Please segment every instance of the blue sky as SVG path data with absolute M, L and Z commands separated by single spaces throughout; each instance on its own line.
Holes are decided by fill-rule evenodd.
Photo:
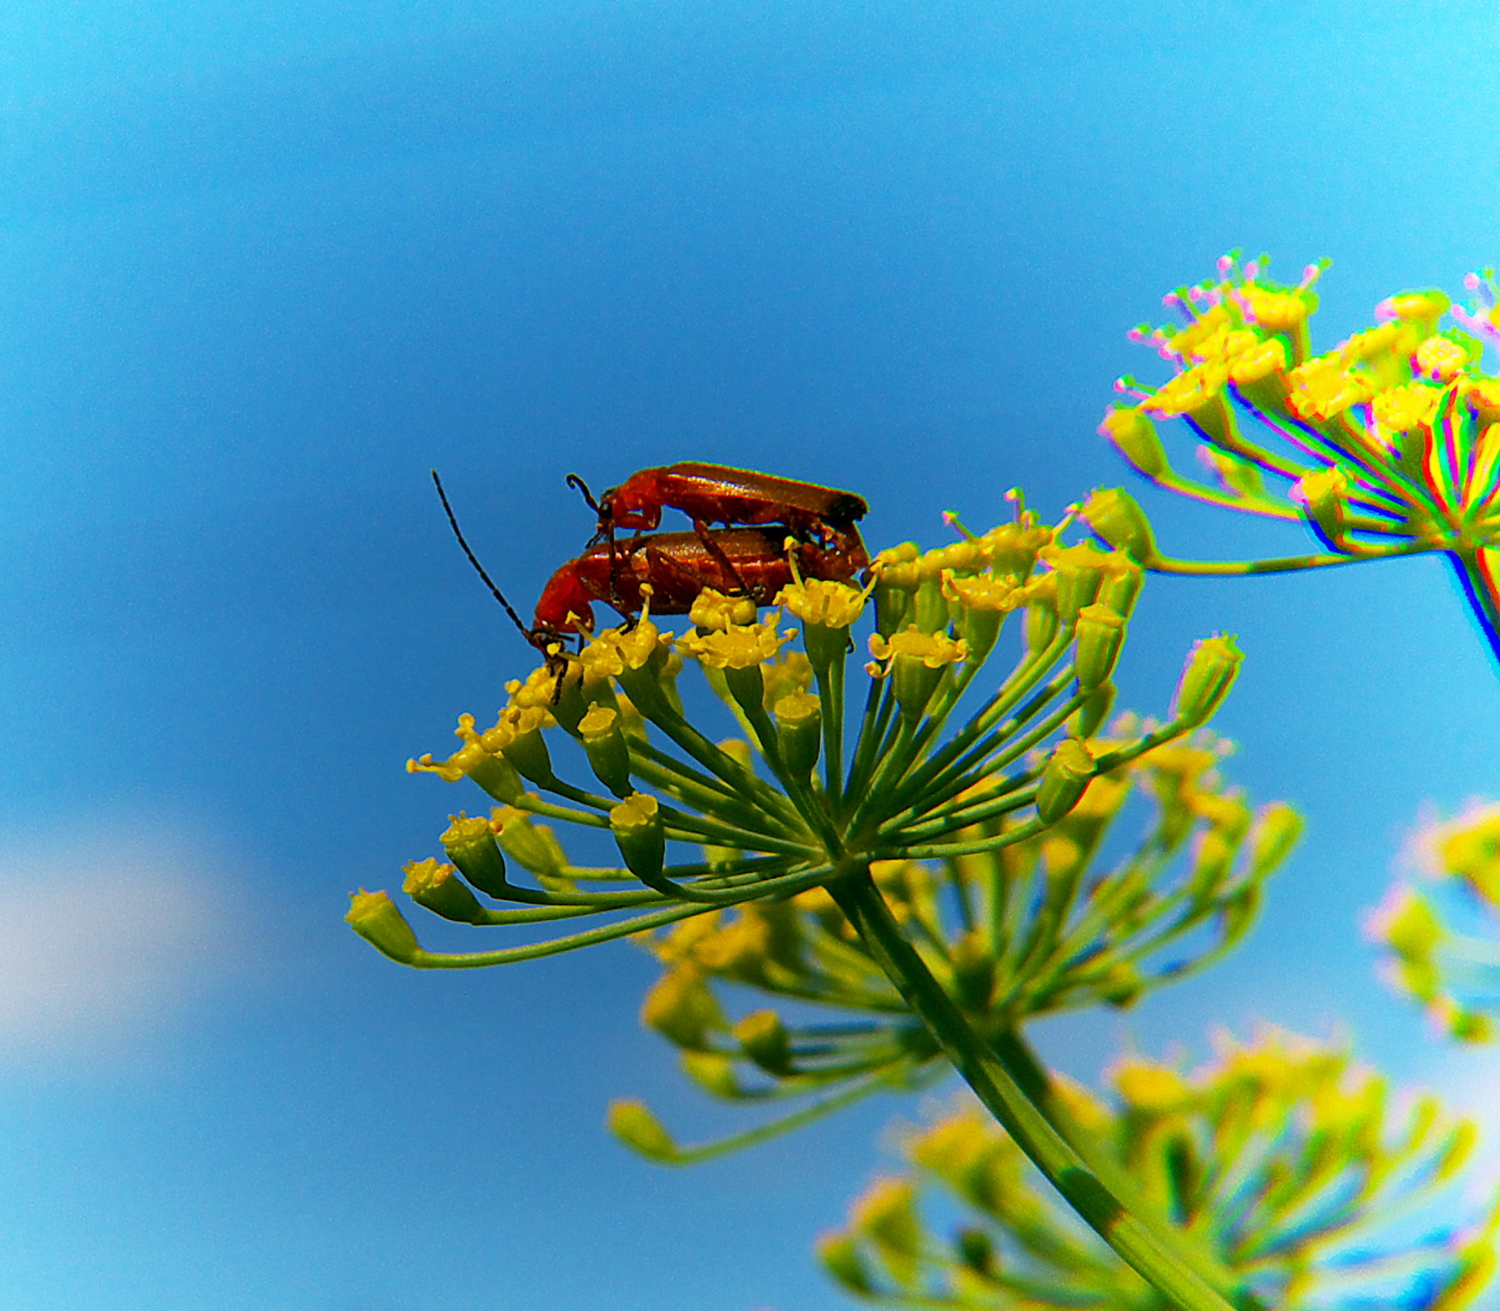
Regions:
M 649 964 L 627 946 L 500 972 L 426 977 L 388 965 L 341 923 L 350 888 L 392 886 L 469 796 L 401 769 L 408 755 L 445 751 L 457 712 L 487 713 L 531 659 L 456 552 L 426 476 L 440 467 L 478 550 L 517 597 L 529 598 L 591 528 L 564 474 L 605 486 L 646 465 L 705 458 L 855 488 L 870 500 L 869 541 L 942 540 L 941 511 L 993 523 L 1017 483 L 1046 514 L 1127 476 L 1093 432 L 1117 374 L 1153 365 L 1123 334 L 1229 246 L 1271 251 L 1282 274 L 1330 255 L 1317 334 L 1330 345 L 1400 287 L 1445 285 L 1499 256 L 1492 96 L 1497 20 L 1492 5 L 816 3 L 49 3 L 10 0 L 0 18 L 0 639 L 9 710 L 0 720 L 0 1303 L 27 1311 L 279 1307 L 336 1311 L 834 1308 L 807 1248 L 874 1169 L 888 1102 L 754 1153 L 685 1173 L 640 1164 L 599 1128 L 608 1096 L 643 1094 L 690 1138 L 736 1122 L 680 1086 L 667 1050 L 635 1025 Z M 1060 1066 L 1087 1076 L 1125 1039 L 1155 1050 L 1261 1017 L 1319 1034 L 1348 1032 L 1371 1061 L 1479 1104 L 1498 1073 L 1490 1053 L 1450 1053 L 1380 989 L 1358 924 L 1383 891 L 1421 803 L 1500 795 L 1500 687 L 1440 565 L 1417 561 L 1296 579 L 1152 584 L 1121 671 L 1126 702 L 1160 712 L 1191 640 L 1228 628 L 1249 654 L 1219 727 L 1241 743 L 1231 770 L 1260 800 L 1293 799 L 1311 821 L 1250 945 L 1211 974 L 1117 1018 L 1056 1023 L 1037 1035 Z M 1299 537 L 1142 493 L 1167 550 L 1221 557 L 1301 549 Z

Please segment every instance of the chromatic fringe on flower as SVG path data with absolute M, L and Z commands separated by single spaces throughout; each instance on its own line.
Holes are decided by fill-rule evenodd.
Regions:
M 1387 950 L 1384 972 L 1392 988 L 1419 1004 L 1439 1030 L 1459 1042 L 1492 1042 L 1497 1038 L 1496 1017 L 1500 1015 L 1500 824 L 1500 803 L 1475 801 L 1452 819 L 1429 818 L 1411 842 L 1410 859 L 1423 884 L 1405 878 L 1393 886 L 1366 924 L 1368 935 Z M 1463 917 L 1470 927 L 1490 930 L 1484 936 L 1455 927 L 1451 921 Z
M 1218 1059 L 1194 1071 L 1134 1057 L 1113 1068 L 1107 1100 L 1065 1083 L 1056 1089 L 1133 1183 L 1139 1204 L 1157 1209 L 1200 1236 L 1265 1304 L 1286 1311 L 1380 1306 L 1388 1311 L 1453 1311 L 1472 1304 L 1490 1281 L 1500 1200 L 1403 1248 L 1382 1228 L 1432 1201 L 1458 1174 L 1475 1145 L 1475 1125 L 1446 1115 L 1434 1097 L 1422 1097 L 1397 1114 L 1384 1081 L 1354 1065 L 1348 1053 L 1268 1029 L 1243 1046 L 1221 1038 Z M 1160 1311 L 1161 1297 L 1076 1221 L 1039 1182 L 1012 1141 L 978 1108 L 968 1103 L 903 1137 L 909 1172 L 876 1180 L 851 1208 L 846 1228 L 825 1235 L 818 1246 L 825 1267 L 845 1290 L 866 1302 L 895 1307 L 1030 1311 Z M 962 1209 L 960 1222 L 946 1235 L 928 1228 L 922 1199 L 938 1191 Z
M 1319 302 L 1312 289 L 1327 264 L 1309 265 L 1297 285 L 1279 285 L 1263 279 L 1264 259 L 1241 265 L 1232 253 L 1219 260 L 1217 279 L 1176 290 L 1163 301 L 1180 316 L 1178 324 L 1133 329 L 1131 339 L 1151 346 L 1174 367 L 1175 375 L 1154 389 L 1126 376 L 1116 386 L 1137 403 L 1110 408 L 1100 430 L 1137 470 L 1162 487 L 1203 502 L 1308 525 L 1327 554 L 1245 562 L 1194 562 L 1135 552 L 1148 568 L 1184 573 L 1248 573 L 1314 567 L 1433 551 L 1446 553 L 1497 659 L 1500 650 L 1500 378 L 1483 370 L 1484 343 L 1499 341 L 1493 269 L 1465 279 L 1474 301 L 1466 311 L 1435 290 L 1399 293 L 1376 306 L 1376 324 L 1320 355 L 1311 351 L 1309 321 Z M 1190 477 L 1171 465 L 1156 429 L 1158 422 L 1180 418 L 1198 438 L 1203 474 Z M 1461 326 L 1439 329 L 1445 314 Z

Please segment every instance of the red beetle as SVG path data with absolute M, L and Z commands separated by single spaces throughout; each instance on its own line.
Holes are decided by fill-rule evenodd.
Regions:
M 611 604 L 627 621 L 635 618 L 644 606 L 646 585 L 650 587 L 650 606 L 655 614 L 686 614 L 704 588 L 750 598 L 757 606 L 770 604 L 781 589 L 794 581 L 791 558 L 804 578 L 849 581 L 868 567 L 870 561 L 858 533 L 827 530 L 829 541 L 797 540 L 779 528 L 745 527 L 704 532 L 638 535 L 622 543 L 596 542 L 581 556 L 561 566 L 547 583 L 537 604 L 531 639 L 538 646 L 565 633 L 591 633 L 594 623 L 591 602 Z
M 819 534 L 802 535 L 782 527 L 747 527 L 679 533 L 639 534 L 626 541 L 596 540 L 578 557 L 555 570 L 536 606 L 533 626 L 528 629 L 478 561 L 461 530 L 435 470 L 432 476 L 454 534 L 468 559 L 527 640 L 552 661 L 559 638 L 593 631 L 593 602 L 611 604 L 628 622 L 643 609 L 645 585 L 651 586 L 651 606 L 657 614 L 686 614 L 704 588 L 747 597 L 759 605 L 769 604 L 780 589 L 794 581 L 791 557 L 804 578 L 850 582 L 869 567 L 869 557 L 856 529 L 824 523 Z
M 853 524 L 868 512 L 867 502 L 855 493 L 714 464 L 684 462 L 639 471 L 595 501 L 580 477 L 569 474 L 568 482 L 580 491 L 599 519 L 598 540 L 608 539 L 616 529 L 652 530 L 660 525 L 663 507 L 675 508 L 690 516 L 699 532 L 714 524 L 749 526 L 783 524 L 800 537 L 815 536 L 826 543 L 839 535 L 854 532 Z

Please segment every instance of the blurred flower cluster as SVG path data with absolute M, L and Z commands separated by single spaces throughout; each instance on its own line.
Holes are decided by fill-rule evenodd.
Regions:
M 1411 860 L 1425 887 L 1407 878 L 1395 884 L 1368 923 L 1369 933 L 1388 951 L 1386 974 L 1393 987 L 1422 1006 L 1439 1029 L 1460 1042 L 1490 1042 L 1496 1038 L 1495 1015 L 1500 1012 L 1500 831 L 1500 804 L 1475 802 L 1450 820 L 1431 819 L 1411 843 Z M 1453 925 L 1466 919 L 1468 932 Z
M 1432 1097 L 1397 1112 L 1383 1080 L 1354 1066 L 1346 1052 L 1268 1030 L 1244 1046 L 1221 1040 L 1217 1059 L 1194 1071 L 1133 1057 L 1112 1070 L 1108 1099 L 1059 1080 L 1057 1092 L 1134 1181 L 1142 1201 L 1167 1213 L 1216 1253 L 1266 1305 L 1282 1309 L 1382 1306 L 1449 1311 L 1470 1304 L 1490 1277 L 1500 1203 L 1469 1211 L 1462 1222 L 1402 1243 L 1389 1226 L 1450 1183 L 1472 1152 L 1474 1126 L 1446 1115 Z M 1038 1180 L 1010 1139 L 976 1107 L 966 1105 L 903 1137 L 910 1172 L 877 1180 L 852 1207 L 846 1228 L 824 1236 L 819 1249 L 825 1266 L 845 1289 L 867 1303 L 914 1308 L 1070 1308 L 1076 1311 L 1159 1311 L 1162 1297 L 1085 1230 Z M 939 1234 L 924 1220 L 924 1195 L 935 1193 L 960 1208 L 960 1222 Z
M 1137 470 L 1159 485 L 1195 499 L 1267 517 L 1307 522 L 1329 554 L 1230 566 L 1164 559 L 1151 546 L 1141 563 L 1177 572 L 1242 572 L 1315 566 L 1428 551 L 1446 552 L 1492 644 L 1500 651 L 1500 600 L 1493 551 L 1500 539 L 1500 378 L 1482 368 L 1484 344 L 1500 341 L 1493 271 L 1469 275 L 1465 282 L 1474 299 L 1466 310 L 1435 289 L 1400 293 L 1376 307 L 1376 324 L 1321 354 L 1312 353 L 1308 320 L 1319 303 L 1312 289 L 1323 267 L 1310 265 L 1295 286 L 1263 279 L 1264 260 L 1243 265 L 1226 255 L 1215 280 L 1181 288 L 1164 298 L 1182 321 L 1163 327 L 1143 325 L 1130 334 L 1174 366 L 1174 375 L 1155 388 L 1124 377 L 1116 387 L 1137 403 L 1110 409 L 1101 430 Z M 1181 418 L 1200 440 L 1201 475 L 1189 477 L 1171 464 L 1156 429 L 1159 421 Z M 1446 315 L 1456 326 L 1439 328 Z
M 937 861 L 886 861 L 873 868 L 877 886 L 933 973 L 980 1033 L 992 1041 L 1036 1016 L 1093 1005 L 1127 1006 L 1149 991 L 1204 967 L 1234 945 L 1253 921 L 1265 879 L 1295 844 L 1301 822 L 1289 806 L 1273 805 L 1255 813 L 1216 771 L 1227 745 L 1201 729 L 1191 740 L 1162 745 L 1091 781 L 1071 811 L 1046 830 L 1014 844 Z M 828 894 L 819 887 L 786 899 L 711 913 L 650 936 L 649 945 L 665 968 L 643 1007 L 643 1020 L 680 1048 L 685 1071 L 711 1093 L 736 1101 L 761 1102 L 840 1091 L 821 1105 L 831 1108 L 859 1092 L 945 1073 L 936 1044 L 890 983 Z M 664 1160 L 691 1159 L 713 1148 L 679 1149 L 638 1103 L 616 1103 L 611 1119 L 631 1143 Z M 784 1009 L 754 1008 L 730 1023 L 720 994 L 737 990 L 776 999 Z M 1088 747 L 1100 756 L 1137 737 L 1143 726 L 1125 717 Z M 1002 817 L 968 831 L 973 839 L 999 835 L 1019 821 Z M 798 1109 L 783 1124 L 801 1123 L 807 1113 Z

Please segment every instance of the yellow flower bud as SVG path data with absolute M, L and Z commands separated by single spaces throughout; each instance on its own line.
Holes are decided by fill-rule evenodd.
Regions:
M 746 1015 L 733 1026 L 733 1034 L 748 1057 L 767 1073 L 780 1078 L 793 1073 L 791 1048 L 786 1028 L 780 1016 L 774 1010 L 762 1009 Z
M 1074 668 L 1080 691 L 1091 691 L 1106 681 L 1112 673 L 1124 640 L 1126 624 L 1124 618 L 1108 606 L 1096 603 L 1079 609 L 1076 628 L 1076 649 Z
M 414 932 L 385 891 L 367 892 L 362 888 L 351 895 L 351 906 L 345 918 L 352 928 L 384 954 L 399 963 L 413 965 L 422 953 Z
M 650 886 L 655 886 L 661 879 L 665 856 L 664 826 L 656 797 L 636 792 L 610 810 L 610 825 L 625 864 L 635 875 Z
M 467 885 L 454 876 L 457 872 L 455 866 L 428 858 L 403 867 L 406 874 L 403 889 L 414 901 L 444 918 L 457 922 L 480 924 L 487 922 L 487 913 Z
M 1155 479 L 1169 471 L 1169 465 L 1161 442 L 1151 418 L 1144 413 L 1141 407 L 1123 408 L 1111 406 L 1098 431 L 1113 445 L 1131 466 L 1148 478 Z
M 478 816 L 469 818 L 461 812 L 458 816 L 450 816 L 450 828 L 441 835 L 440 840 L 450 861 L 460 870 L 471 885 L 492 897 L 503 897 L 510 888 L 503 856 L 495 839 L 495 831 L 490 820 Z
M 668 1132 L 644 1103 L 633 1099 L 615 1099 L 610 1102 L 607 1115 L 607 1128 L 623 1143 L 649 1159 L 667 1163 L 674 1163 L 679 1158 L 679 1150 Z
M 1092 530 L 1117 551 L 1122 552 L 1139 564 L 1149 566 L 1159 558 L 1149 521 L 1138 503 L 1121 488 L 1093 490 L 1078 512 Z
M 1243 655 L 1229 635 L 1222 634 L 1196 642 L 1185 665 L 1174 696 L 1172 714 L 1174 721 L 1189 726 L 1199 726 L 1209 719 L 1227 694 L 1236 678 Z
M 566 877 L 567 859 L 551 828 L 534 822 L 526 812 L 509 807 L 496 810 L 491 822 L 499 836 L 499 844 L 509 856 L 524 868 L 539 877 L 561 879 Z
M 630 791 L 630 754 L 617 710 L 596 703 L 579 721 L 578 732 L 591 766 L 597 778 L 615 795 L 625 797 Z
M 788 771 L 793 776 L 804 779 L 812 772 L 820 755 L 822 719 L 820 699 L 815 695 L 804 692 L 797 692 L 782 698 L 776 703 L 773 711 L 779 731 L 778 736 L 782 757 Z
M 1037 815 L 1044 823 L 1051 824 L 1065 816 L 1081 798 L 1094 772 L 1095 766 L 1092 754 L 1084 742 L 1068 737 L 1058 744 L 1047 761 L 1038 790 L 1036 804 Z
M 703 1050 L 706 1046 L 709 1031 L 721 1031 L 727 1027 L 721 1008 L 706 983 L 701 969 L 693 965 L 681 965 L 664 974 L 652 987 L 643 1001 L 640 1022 L 664 1035 L 677 1046 L 692 1050 Z

